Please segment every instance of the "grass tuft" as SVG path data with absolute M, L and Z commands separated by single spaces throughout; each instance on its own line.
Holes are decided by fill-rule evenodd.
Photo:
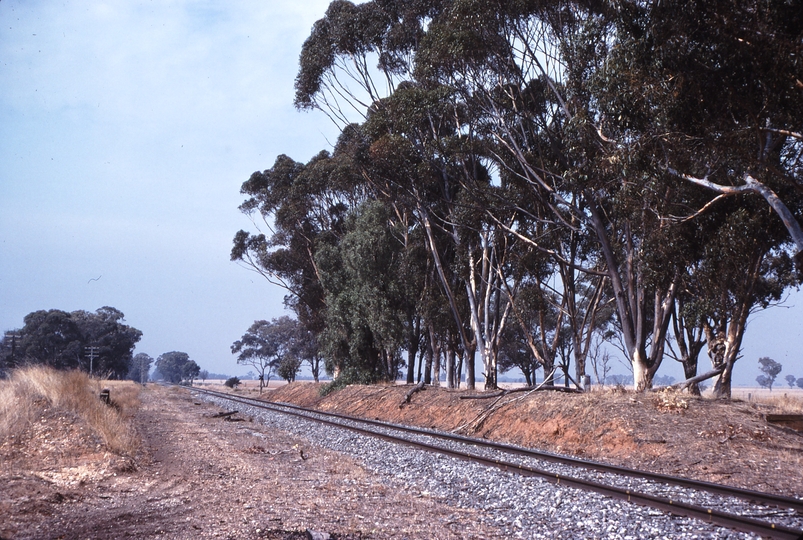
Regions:
M 108 450 L 119 454 L 133 456 L 139 445 L 139 440 L 129 420 L 138 405 L 139 386 L 132 382 L 124 381 L 102 381 L 90 379 L 86 373 L 75 371 L 60 371 L 44 366 L 33 366 L 15 370 L 9 379 L 0 382 L 0 440 L 21 435 L 40 415 L 43 408 L 47 407 L 72 413 L 82 420 L 101 438 Z M 108 406 L 98 398 L 102 388 L 110 388 L 114 406 Z

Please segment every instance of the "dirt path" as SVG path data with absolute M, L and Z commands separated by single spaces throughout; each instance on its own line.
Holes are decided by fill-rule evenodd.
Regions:
M 309 446 L 302 440 L 251 422 L 228 422 L 212 416 L 221 409 L 193 400 L 187 391 L 150 386 L 141 393 L 142 405 L 135 419 L 144 445 L 133 472 L 104 470 L 77 486 L 61 485 L 17 473 L 17 493 L 0 493 L 8 517 L 0 526 L 0 537 L 12 539 L 45 538 L 226 538 L 307 538 L 301 532 L 309 530 L 331 533 L 333 538 L 495 538 L 497 533 L 479 527 L 477 517 L 470 511 L 450 507 L 417 493 L 401 493 L 388 487 L 354 461 L 336 453 Z M 18 492 L 26 481 L 30 494 L 22 498 Z

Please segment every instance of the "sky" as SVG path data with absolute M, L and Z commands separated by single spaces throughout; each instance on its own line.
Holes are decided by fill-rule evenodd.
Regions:
M 248 369 L 237 365 L 229 348 L 255 320 L 284 316 L 283 291 L 229 259 L 233 236 L 240 229 L 255 231 L 255 224 L 238 210 L 241 184 L 255 171 L 270 168 L 279 153 L 303 162 L 334 143 L 338 130 L 323 114 L 297 111 L 293 105 L 293 86 L 301 46 L 315 21 L 323 16 L 329 1 L 244 0 L 233 2 L 207 0 L 75 2 L 1 0 L 0 5 L 0 331 L 20 328 L 26 314 L 40 309 L 89 310 L 111 305 L 125 313 L 127 323 L 144 332 L 135 350 L 156 357 L 168 351 L 186 351 L 204 370 L 239 375 Z M 736 384 L 754 384 L 759 356 L 769 356 L 785 365 L 779 381 L 789 372 L 803 378 L 803 295 L 796 294 L 782 307 L 763 312 L 751 320 L 745 340 L 744 357 L 736 367 Z M 677 363 L 667 360 L 659 373 L 682 378 Z

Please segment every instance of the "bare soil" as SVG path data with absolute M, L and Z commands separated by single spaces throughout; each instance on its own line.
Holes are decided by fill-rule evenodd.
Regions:
M 39 418 L 23 435 L 0 442 L 0 539 L 65 538 L 247 538 L 284 539 L 307 538 L 307 530 L 329 533 L 333 539 L 404 538 L 499 538 L 499 532 L 483 528 L 473 511 L 454 508 L 425 494 L 393 490 L 351 458 L 310 445 L 306 440 L 247 421 L 231 422 L 215 416 L 221 409 L 193 398 L 186 389 L 168 389 L 150 384 L 140 395 L 142 405 L 132 419 L 143 443 L 137 456 L 122 456 L 106 451 L 101 441 L 75 417 L 43 407 Z M 638 468 L 789 495 L 803 496 L 803 434 L 766 423 L 766 414 L 788 411 L 757 403 L 709 401 L 676 394 L 595 393 L 570 395 L 547 392 L 509 394 L 499 399 L 460 399 L 469 393 L 432 387 L 413 394 L 409 403 L 402 403 L 409 386 L 355 386 L 321 397 L 319 384 L 296 383 L 263 392 L 263 398 L 389 421 L 443 429 Z
M 472 394 L 462 391 L 428 387 L 412 395 L 409 403 L 402 404 L 411 387 L 397 386 L 350 386 L 322 398 L 317 384 L 294 383 L 263 394 L 268 399 L 387 421 L 443 430 L 639 469 L 803 498 L 803 433 L 768 423 L 765 415 L 789 412 L 776 406 L 740 401 L 718 401 L 669 392 L 639 394 L 624 392 L 595 392 L 583 394 L 567 394 L 550 391 L 508 394 L 498 399 L 460 399 Z
M 483 528 L 472 511 L 452 508 L 421 493 L 402 493 L 388 487 L 350 458 L 309 445 L 305 440 L 248 421 L 234 422 L 214 417 L 222 409 L 193 399 L 187 390 L 149 385 L 141 394 L 142 405 L 134 419 L 142 441 L 140 453 L 132 459 L 104 452 L 99 442 L 84 426 L 58 412 L 43 410 L 41 419 L 22 436 L 0 444 L 0 539 L 104 539 L 165 537 L 177 539 L 220 538 L 307 539 L 307 530 L 329 533 L 333 539 L 404 538 L 499 538 L 497 532 Z

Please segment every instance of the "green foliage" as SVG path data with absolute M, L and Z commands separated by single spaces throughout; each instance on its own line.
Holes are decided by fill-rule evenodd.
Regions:
M 786 381 L 790 388 L 790 389 L 794 388 L 796 381 L 796 377 L 790 374 L 785 377 Z
M 243 186 L 242 212 L 259 215 L 274 228 L 271 236 L 239 231 L 231 255 L 289 291 L 284 303 L 295 313 L 315 352 L 289 351 L 295 359 L 324 359 L 328 372 L 340 375 L 332 385 L 393 379 L 398 374 L 401 350 L 414 359 L 426 327 L 439 343 L 465 352 L 488 339 L 506 316 L 508 327 L 498 348 L 501 367 L 519 366 L 530 377 L 538 367 L 572 356 L 580 370 L 593 334 L 620 341 L 640 366 L 638 384 L 648 386 L 663 357 L 673 304 L 677 300 L 676 332 L 712 327 L 723 336 L 731 328 L 736 338 L 725 379 L 736 357 L 749 312 L 776 303 L 801 274 L 790 253 L 789 228 L 745 182 L 748 176 L 774 192 L 796 219 L 803 217 L 801 117 L 803 12 L 798 2 L 679 2 L 605 4 L 587 3 L 374 0 L 359 4 L 335 0 L 313 28 L 301 51 L 295 102 L 300 109 L 319 108 L 344 127 L 332 154 L 323 151 L 304 165 L 280 155 L 271 169 L 253 174 Z M 364 121 L 354 125 L 344 112 L 352 105 Z M 285 357 L 265 350 L 262 359 Z
M 322 386 L 319 393 L 323 396 L 344 388 L 349 385 L 363 385 L 374 384 L 378 381 L 370 372 L 359 368 L 347 367 L 341 372 L 339 377 Z
M 235 376 L 236 377 L 231 377 L 227 379 L 224 383 L 224 385 L 230 388 L 234 389 L 241 384 L 241 382 L 239 378 Z
M 190 385 L 192 385 L 193 381 L 199 374 L 201 370 L 199 365 L 193 360 L 189 360 L 182 368 L 182 379 L 189 382 Z
M 92 363 L 93 372 L 107 374 L 113 378 L 124 378 L 127 374 L 135 345 L 141 338 L 141 331 L 124 324 L 124 314 L 117 309 L 105 306 L 92 313 L 84 311 L 67 312 L 60 310 L 39 310 L 26 315 L 23 328 L 12 333 L 16 338 L 4 337 L 3 345 L 11 345 L 13 340 L 13 349 L 9 346 L 4 361 L 9 367 L 26 364 L 43 364 L 59 369 L 79 369 L 89 372 L 90 361 L 86 353 L 86 347 L 97 347 L 97 353 Z
M 763 375 L 759 375 L 756 380 L 763 387 L 765 387 L 771 390 L 777 376 L 782 370 L 782 365 L 779 363 L 768 357 L 763 357 L 758 360 L 760 366 L 759 368 Z
M 279 363 L 276 369 L 277 375 L 285 380 L 289 383 L 294 381 L 301 366 L 301 360 L 289 355 L 283 358 Z
M 185 380 L 191 384 L 192 380 L 199 374 L 200 368 L 195 361 L 191 360 L 188 354 L 180 351 L 172 351 L 159 356 L 156 361 L 156 368 L 154 374 L 154 379 L 162 379 L 172 383 L 177 384 Z
M 336 245 L 322 247 L 316 258 L 327 300 L 326 327 L 321 336 L 322 352 L 328 360 L 327 369 L 331 372 L 349 370 L 354 376 L 370 382 L 393 380 L 398 375 L 401 348 L 405 345 L 405 328 L 407 309 L 414 305 L 420 292 L 412 281 L 419 275 L 406 273 L 411 267 L 402 241 L 394 235 L 386 207 L 378 202 L 370 202 L 363 205 L 356 214 L 350 216 L 346 224 L 346 233 Z
M 299 341 L 307 337 L 301 331 L 300 325 L 296 320 L 284 316 L 270 321 L 262 320 L 255 321 L 241 339 L 235 342 L 231 348 L 233 354 L 239 353 L 237 360 L 238 364 L 253 366 L 257 370 L 257 374 L 267 383 L 270 379 L 274 371 L 288 381 L 292 381 L 300 368 L 301 360 L 294 353 L 310 351 Z

